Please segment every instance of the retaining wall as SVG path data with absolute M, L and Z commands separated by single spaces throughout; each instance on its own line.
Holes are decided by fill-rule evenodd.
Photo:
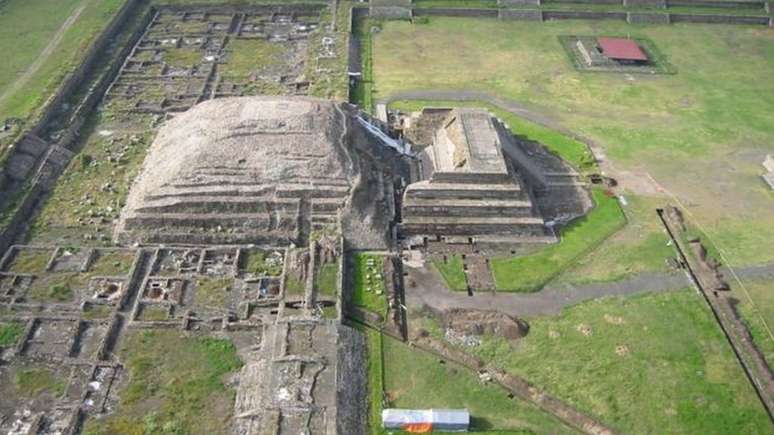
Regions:
M 498 18 L 498 9 L 484 9 L 462 8 L 415 8 L 413 11 L 414 16 L 435 16 L 458 17 L 485 17 Z
M 632 13 L 627 13 L 627 22 L 633 24 L 670 24 L 670 18 L 669 14 L 659 13 Z

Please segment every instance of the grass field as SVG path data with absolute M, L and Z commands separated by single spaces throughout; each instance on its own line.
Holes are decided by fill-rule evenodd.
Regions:
M 495 257 L 490 262 L 497 289 L 503 291 L 536 291 L 574 263 L 580 257 L 596 247 L 612 234 L 624 226 L 626 221 L 616 198 L 607 196 L 603 191 L 595 189 L 592 192 L 596 205 L 589 214 L 573 222 L 562 230 L 560 243 L 546 247 L 531 255 L 515 257 Z
M 666 293 L 625 298 L 606 298 L 584 303 L 564 310 L 560 316 L 530 319 L 530 334 L 515 346 L 499 339 L 488 339 L 475 351 L 481 357 L 509 371 L 523 376 L 574 405 L 593 414 L 623 433 L 687 433 L 720 434 L 737 433 L 756 434 L 771 431 L 770 421 L 701 297 L 691 289 Z
M 382 337 L 383 353 L 390 356 L 384 362 L 383 372 L 385 393 L 391 407 L 414 409 L 436 408 L 467 409 L 471 412 L 471 431 L 490 433 L 549 433 L 554 434 L 575 433 L 574 431 L 532 405 L 516 399 L 509 399 L 507 391 L 492 383 L 482 383 L 476 374 L 463 367 L 451 363 L 439 364 L 439 359 L 392 338 Z
M 65 75 L 79 64 L 88 46 L 102 30 L 125 0 L 65 0 L 57 1 L 56 7 L 52 7 L 51 2 L 46 0 L 8 0 L 0 4 L 0 48 L 5 55 L 3 63 L 0 67 L 0 96 L 17 80 L 23 78 L 24 84 L 0 100 L 0 120 L 10 117 L 26 118 L 37 109 L 49 97 Z M 70 27 L 65 30 L 59 43 L 54 46 L 50 54 L 40 61 L 39 68 L 34 71 L 30 69 L 68 17 L 81 6 L 85 7 Z M 27 72 L 33 73 L 26 77 Z
M 624 189 L 637 194 L 660 195 L 665 202 L 668 196 L 641 188 L 652 179 L 686 205 L 735 265 L 774 261 L 774 251 L 765 248 L 774 236 L 774 202 L 759 178 L 760 163 L 774 136 L 774 82 L 759 79 L 774 74 L 774 29 L 737 26 L 680 24 L 665 26 L 634 26 L 608 21 L 557 21 L 542 23 L 515 23 L 483 19 L 431 18 L 426 25 L 395 21 L 385 22 L 381 31 L 374 36 L 373 65 L 375 100 L 384 99 L 399 91 L 433 89 L 484 91 L 521 102 L 534 112 L 588 138 L 603 148 L 615 170 L 634 174 L 634 180 L 622 180 Z M 651 39 L 677 69 L 676 75 L 634 75 L 578 72 L 572 67 L 557 38 L 567 34 L 600 35 L 628 35 Z
M 88 419 L 83 434 L 93 435 L 112 434 L 126 435 L 141 433 L 195 433 L 224 434 L 228 432 L 228 421 L 233 409 L 234 391 L 224 385 L 225 376 L 239 369 L 242 363 L 236 354 L 236 348 L 228 340 L 186 336 L 178 331 L 165 330 L 161 331 L 136 331 L 127 338 L 121 352 L 121 360 L 125 363 L 129 376 L 129 381 L 122 391 L 120 403 L 115 413 L 100 420 Z M 169 354 L 169 349 L 176 349 L 173 356 Z
M 630 195 L 625 197 L 628 204 L 623 209 L 629 218 L 628 224 L 586 255 L 582 256 L 569 268 L 557 277 L 557 281 L 570 283 L 608 282 L 622 279 L 629 275 L 644 272 L 668 272 L 667 259 L 676 257 L 674 248 L 668 244 L 669 238 L 658 219 L 648 218 L 648 215 L 656 216 L 655 209 L 664 203 L 651 197 Z

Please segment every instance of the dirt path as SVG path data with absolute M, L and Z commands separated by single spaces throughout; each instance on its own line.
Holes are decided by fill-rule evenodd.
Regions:
M 38 71 L 53 53 L 61 42 L 68 29 L 74 24 L 90 1 L 84 1 L 79 5 L 60 27 L 53 36 L 34 62 L 9 86 L 0 95 L 0 104 L 17 91 L 26 85 L 29 81 Z
M 378 102 L 388 104 L 395 101 L 406 100 L 470 101 L 482 101 L 493 105 L 530 121 L 544 126 L 586 144 L 597 159 L 601 172 L 606 175 L 616 179 L 621 187 L 636 194 L 653 196 L 665 194 L 660 187 L 647 172 L 628 171 L 617 168 L 607 159 L 602 147 L 592 139 L 578 134 L 568 129 L 552 118 L 531 110 L 522 103 L 484 92 L 467 90 L 413 90 L 394 93 Z
M 505 293 L 479 292 L 470 297 L 464 292 L 449 291 L 443 284 L 443 279 L 433 267 L 412 268 L 405 265 L 404 270 L 408 275 L 405 279 L 405 289 L 407 305 L 412 308 L 418 308 L 423 304 L 438 310 L 453 308 L 463 308 L 496 310 L 519 317 L 559 314 L 563 308 L 593 299 L 608 296 L 625 296 L 656 292 L 664 292 L 689 287 L 692 283 L 684 273 L 645 273 L 634 275 L 628 279 L 616 282 L 575 285 L 550 285 L 536 293 Z M 736 270 L 739 275 L 746 278 L 774 277 L 774 264 L 765 264 Z

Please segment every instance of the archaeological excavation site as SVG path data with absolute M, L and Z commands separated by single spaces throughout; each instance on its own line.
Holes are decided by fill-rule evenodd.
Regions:
M 598 0 L 549 2 L 397 0 L 220 1 L 154 0 L 67 1 L 56 14 L 49 0 L 29 0 L 43 9 L 26 11 L 27 17 L 65 14 L 41 47 L 38 65 L 8 67 L 29 72 L 6 90 L 0 67 L 0 361 L 0 433 L 12 435 L 215 434 L 252 435 L 366 435 L 459 431 L 500 434 L 767 433 L 774 405 L 767 313 L 741 282 L 774 277 L 770 264 L 730 262 L 699 223 L 704 204 L 685 189 L 674 195 L 654 178 L 667 174 L 648 168 L 647 157 L 616 146 L 639 137 L 633 124 L 601 128 L 595 120 L 626 110 L 612 104 L 665 87 L 676 94 L 686 69 L 671 50 L 677 37 L 658 34 L 717 26 L 729 34 L 752 26 L 748 38 L 772 37 L 770 3 L 745 0 L 621 3 Z M 6 116 L 4 104 L 60 55 L 73 57 L 28 116 Z M 671 96 L 658 113 L 638 117 L 669 127 L 681 120 L 660 119 L 661 112 L 698 113 L 696 95 Z M 0 27 L 17 5 L 0 1 Z M 761 164 L 757 150 L 729 156 Z M 636 412 L 658 395 L 664 409 Z M 597 103 L 609 85 L 623 90 Z M 512 84 L 518 74 L 531 77 L 525 87 Z M 717 81 L 693 77 L 691 84 Z

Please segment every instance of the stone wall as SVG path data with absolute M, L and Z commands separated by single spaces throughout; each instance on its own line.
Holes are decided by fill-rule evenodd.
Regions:
M 538 10 L 508 10 L 504 9 L 499 11 L 499 15 L 498 18 L 502 20 L 509 20 L 532 21 L 543 21 L 543 15 L 542 11 Z
M 498 17 L 498 10 L 494 9 L 483 9 L 461 8 L 416 8 L 413 10 L 414 16 L 435 16 L 458 17 L 489 17 L 494 18 Z
M 633 24 L 670 24 L 670 18 L 669 14 L 661 13 L 637 13 L 631 12 L 627 14 L 627 22 Z
M 581 19 L 600 20 L 607 19 L 626 20 L 626 12 L 602 12 L 580 11 L 543 11 L 543 20 Z
M 684 14 L 669 14 L 670 22 L 674 23 L 679 22 L 695 23 L 718 24 L 739 24 L 762 25 L 770 25 L 770 17 L 744 16 L 706 15 Z
M 541 4 L 541 0 L 498 0 L 498 6 L 501 7 L 518 6 L 529 5 L 533 5 L 537 6 Z

